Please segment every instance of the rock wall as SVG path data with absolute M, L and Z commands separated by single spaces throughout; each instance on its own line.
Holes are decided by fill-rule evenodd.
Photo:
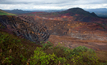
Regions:
M 47 27 L 36 22 L 35 21 L 33 17 L 29 16 L 7 16 L 3 15 L 5 16 L 0 16 L 0 23 L 6 27 L 6 29 L 7 29 L 13 32 L 18 36 L 21 36 L 25 38 L 34 42 L 46 41 L 49 37 L 50 35 L 47 29 Z

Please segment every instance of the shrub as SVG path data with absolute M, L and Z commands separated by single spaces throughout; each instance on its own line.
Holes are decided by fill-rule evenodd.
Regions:
M 25 65 L 27 61 L 27 60 L 31 54 L 29 50 L 28 52 L 28 48 L 27 48 L 22 44 L 20 43 L 22 43 L 21 40 L 22 39 L 19 39 L 16 37 L 12 35 L 6 34 L 8 33 L 0 32 L 0 65 L 9 65 L 13 64 L 14 65 L 15 64 L 20 65 L 21 64 Z
M 55 47 L 54 49 L 54 53 L 57 55 L 55 56 L 61 57 L 65 57 L 63 58 L 67 59 L 67 63 L 74 65 L 95 65 L 99 63 L 98 61 L 98 57 L 96 56 L 95 51 L 84 46 L 80 46 L 73 49 L 70 49 L 66 47 Z M 55 52 L 55 50 L 56 50 L 56 51 Z M 69 61 L 70 60 L 72 61 Z
M 72 52 L 73 54 L 71 60 L 72 61 L 74 65 L 98 65 L 99 64 L 98 59 L 98 58 L 95 53 L 94 50 L 90 49 L 86 48 L 88 47 L 83 46 L 79 46 L 79 47 L 74 48 Z
M 64 47 L 62 46 L 61 48 L 61 46 L 57 47 L 59 46 L 55 47 L 54 46 L 53 51 L 56 55 L 56 56 L 61 57 L 65 57 L 67 59 L 71 58 L 72 54 L 72 50 L 70 48 Z
M 88 51 L 90 53 L 95 53 L 95 51 L 84 46 L 81 46 L 74 48 L 72 52 L 74 54 L 79 54 L 81 52 L 87 52 Z
M 45 49 L 43 50 L 50 48 L 52 48 L 53 44 L 51 42 L 47 41 L 47 43 L 42 43 L 42 47 L 43 45 L 42 49 Z
M 31 65 L 52 65 L 60 63 L 63 65 L 64 63 L 65 65 L 66 59 L 61 57 L 58 58 L 54 53 L 52 54 L 47 55 L 42 49 L 42 48 L 37 47 L 35 51 L 34 52 L 34 56 L 31 57 L 30 62 Z
M 79 55 L 74 55 L 76 54 L 73 55 L 71 61 L 72 61 L 74 65 L 98 65 L 99 64 L 97 56 L 94 54 L 90 54 L 86 52 L 82 53 L 79 53 Z
M 0 65 L 7 65 L 5 64 L 12 65 L 10 64 L 16 65 L 14 64 L 21 65 L 19 64 L 25 65 L 26 63 L 28 64 L 30 63 L 32 65 L 98 65 L 103 64 L 101 65 L 106 65 L 106 63 L 99 63 L 98 59 L 94 50 L 90 49 L 88 49 L 88 48 L 84 46 L 80 46 L 73 49 L 70 49 L 66 47 L 58 46 L 54 47 L 52 43 L 48 42 L 44 44 L 41 44 L 44 46 L 37 47 L 36 45 L 35 49 L 33 46 L 25 45 L 23 45 L 21 40 L 13 36 L 6 33 L 0 32 Z M 34 50 L 34 55 L 33 53 Z M 33 44 L 32 42 L 31 44 Z

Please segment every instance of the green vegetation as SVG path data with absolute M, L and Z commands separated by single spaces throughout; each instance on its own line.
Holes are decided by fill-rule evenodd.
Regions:
M 60 57 L 58 58 L 54 53 L 52 54 L 46 54 L 42 49 L 42 48 L 37 47 L 35 51 L 34 50 L 34 55 L 35 56 L 31 57 L 30 64 L 33 65 L 49 65 L 58 64 L 59 60 L 60 62 L 65 64 L 66 60 L 64 57 Z
M 43 45 L 38 45 L 29 41 L 28 41 L 24 39 L 20 39 L 15 36 L 4 32 L 0 32 L 0 65 L 105 65 L 107 64 L 106 62 L 107 58 L 105 61 L 100 61 L 100 60 L 97 56 L 95 51 L 84 46 L 80 46 L 76 48 L 72 49 L 66 48 L 68 47 L 63 47 L 59 45 L 60 46 L 53 46 L 53 44 L 52 43 L 48 41 L 45 43 L 41 42 L 42 44 Z
M 5 64 L 21 64 L 25 63 L 27 55 L 28 55 L 27 52 L 28 52 L 27 49 L 25 49 L 21 43 L 20 39 L 19 41 L 18 38 L 12 37 L 14 36 L 9 35 L 6 33 L 0 32 L 0 63 Z M 24 54 L 24 52 L 25 52 L 25 53 Z M 21 62 L 20 63 L 20 61 L 21 61 Z
M 4 26 L 3 26 L 0 22 L 0 28 L 3 29 L 6 27 Z
M 16 15 L 14 14 L 13 14 L 0 10 L 0 15 Z

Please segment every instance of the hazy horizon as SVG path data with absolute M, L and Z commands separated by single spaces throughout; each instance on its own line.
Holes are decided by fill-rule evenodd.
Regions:
M 59 9 L 59 10 L 58 9 L 33 9 L 31 10 L 31 9 L 1 9 L 1 10 L 22 10 L 22 11 L 64 11 L 64 10 L 68 10 L 68 9 Z M 98 9 L 102 10 L 103 9 L 104 11 L 107 10 L 107 8 L 84 9 L 84 10 L 88 11 L 88 10 L 97 10 Z M 78 7 L 74 7 L 74 8 L 78 8 Z M 104 9 L 106 9 L 104 10 Z M 70 8 L 69 9 L 70 9 Z M 83 9 L 83 8 L 82 8 Z
M 77 7 L 85 9 L 90 9 L 103 8 L 107 8 L 107 1 L 105 0 L 87 0 L 89 1 L 85 0 L 53 0 L 55 1 L 47 0 L 29 0 L 31 1 L 23 0 L 14 0 L 16 1 L 12 0 L 4 0 L 0 1 L 0 9 L 7 10 L 19 9 L 24 10 L 55 10 L 66 9 L 73 8 Z

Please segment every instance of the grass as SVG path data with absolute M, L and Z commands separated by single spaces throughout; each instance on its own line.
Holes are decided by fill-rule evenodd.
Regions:
M 16 15 L 11 13 L 10 13 L 0 10 L 0 15 Z
M 107 57 L 106 59 L 107 53 L 105 52 L 106 53 L 102 52 L 97 52 L 92 49 L 90 49 L 84 46 L 80 46 L 76 48 L 72 49 L 66 48 L 68 47 L 58 46 L 53 46 L 53 44 L 51 42 L 47 41 L 46 43 L 42 42 L 41 41 L 42 45 L 38 45 L 33 42 L 28 41 L 24 39 L 21 39 L 13 35 L 3 32 L 0 31 L 0 65 L 106 65 L 107 63 Z M 105 58 L 105 59 L 102 58 L 106 57 Z M 105 56 L 100 56 L 103 55 Z

